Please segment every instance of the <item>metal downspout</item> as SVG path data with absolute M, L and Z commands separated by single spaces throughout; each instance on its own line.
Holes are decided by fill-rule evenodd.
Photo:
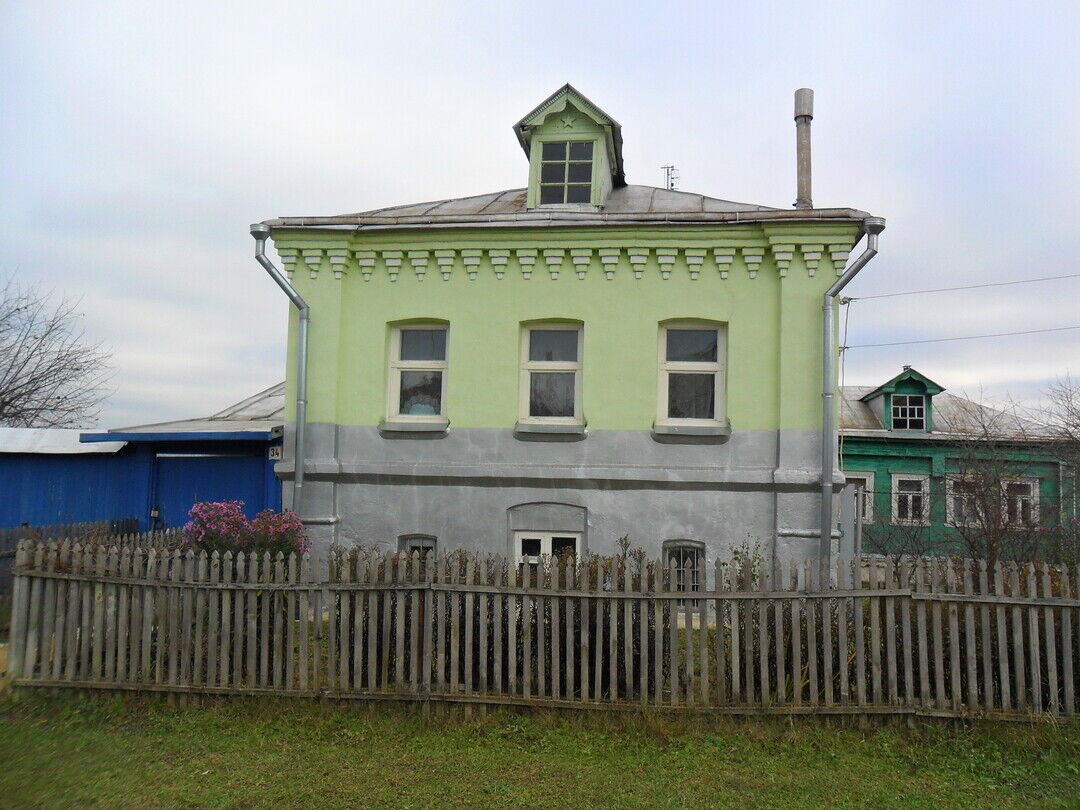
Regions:
M 834 300 L 855 276 L 878 252 L 878 236 L 885 227 L 885 219 L 877 217 L 868 217 L 862 224 L 867 237 L 867 245 L 862 253 L 823 295 L 823 376 L 822 403 L 821 484 L 821 503 L 819 549 L 819 561 L 824 564 L 830 561 L 833 524 L 833 488 L 832 473 L 837 451 L 837 434 L 835 416 L 834 394 L 836 387 L 836 366 L 834 316 Z
M 258 223 L 250 225 L 250 233 L 256 241 L 256 259 L 298 310 L 298 329 L 296 353 L 296 422 L 294 438 L 294 472 L 292 510 L 300 515 L 301 500 L 304 478 L 306 409 L 308 327 L 310 319 L 310 309 L 308 304 L 296 291 L 289 282 L 265 255 L 265 244 L 271 230 L 268 225 Z

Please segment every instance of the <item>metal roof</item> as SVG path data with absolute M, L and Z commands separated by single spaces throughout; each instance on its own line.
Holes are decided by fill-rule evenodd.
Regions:
M 890 431 L 884 428 L 876 411 L 861 399 L 877 389 L 873 386 L 843 386 L 841 390 L 840 428 L 844 436 L 910 439 L 914 440 L 972 438 L 988 432 L 997 438 L 1035 440 L 1049 438 L 1042 427 L 1011 412 L 990 407 L 956 395 L 943 393 L 933 396 L 932 403 L 933 432 L 927 434 Z
M 783 221 L 861 221 L 870 215 L 865 212 L 848 208 L 806 209 L 787 209 L 730 201 L 694 193 L 640 185 L 626 185 L 612 190 L 602 207 L 587 205 L 526 208 L 526 189 L 521 188 L 467 197 L 395 206 L 336 216 L 284 217 L 268 220 L 264 224 L 274 227 L 306 227 L 356 230 L 431 227 L 537 227 L 651 224 L 678 224 Z
M 282 427 L 284 420 L 284 409 L 285 383 L 281 382 L 207 417 L 164 422 L 110 429 L 109 433 L 138 434 L 192 433 L 237 434 L 244 433 L 263 434 Z
M 116 440 L 97 444 L 90 446 L 80 443 L 80 429 L 49 428 L 18 428 L 0 427 L 0 453 L 15 454 L 109 454 L 116 453 L 125 446 L 126 442 Z

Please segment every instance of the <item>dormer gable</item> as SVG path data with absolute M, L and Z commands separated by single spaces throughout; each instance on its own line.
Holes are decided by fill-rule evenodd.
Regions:
M 529 159 L 529 179 L 526 205 L 528 209 L 547 208 L 602 208 L 613 188 L 625 185 L 623 165 L 621 126 L 571 85 L 567 83 L 513 126 L 518 140 Z
M 866 403 L 879 419 L 886 430 L 912 432 L 933 432 L 933 407 L 932 398 L 946 389 L 909 366 L 905 366 L 901 373 L 859 399 Z

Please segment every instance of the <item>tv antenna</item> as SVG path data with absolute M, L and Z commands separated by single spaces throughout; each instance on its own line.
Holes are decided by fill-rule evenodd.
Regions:
M 679 177 L 679 172 L 675 165 L 666 165 L 661 167 L 665 175 L 665 188 L 668 190 L 676 190 Z

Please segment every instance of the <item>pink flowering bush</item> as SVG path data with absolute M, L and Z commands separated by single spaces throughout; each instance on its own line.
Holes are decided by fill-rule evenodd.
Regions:
M 292 553 L 304 553 L 310 549 L 311 544 L 297 515 L 290 511 L 279 513 L 269 509 L 261 511 L 251 522 L 245 517 L 243 501 L 226 501 L 222 502 L 198 502 L 189 511 L 190 520 L 185 526 L 185 546 L 196 551 L 221 552 L 269 553 L 274 556 L 279 552 L 286 556 Z

